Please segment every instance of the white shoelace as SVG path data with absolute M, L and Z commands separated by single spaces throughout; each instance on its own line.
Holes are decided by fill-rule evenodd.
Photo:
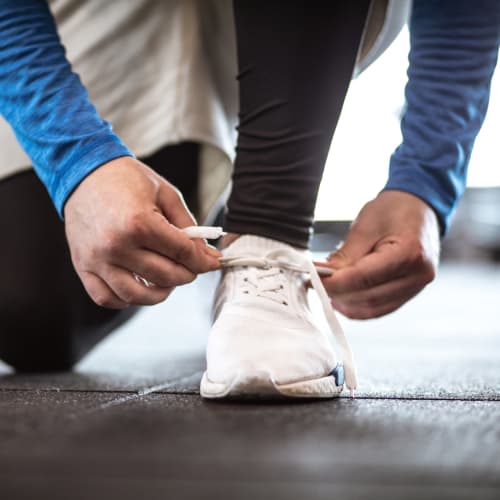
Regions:
M 240 272 L 243 276 L 240 288 L 243 293 L 266 298 L 281 304 L 288 305 L 288 297 L 285 291 L 285 274 L 283 270 L 283 266 L 279 267 L 268 260 L 254 257 L 239 257 L 235 258 L 222 258 L 221 261 L 224 267 L 243 267 Z
M 351 349 L 336 315 L 313 262 L 309 259 L 292 250 L 284 248 L 270 251 L 265 258 L 253 256 L 225 256 L 219 259 L 223 267 L 243 267 L 248 266 L 248 272 L 245 274 L 243 292 L 253 294 L 286 304 L 287 299 L 282 281 L 279 277 L 283 269 L 309 274 L 311 285 L 318 295 L 329 327 L 341 351 L 344 369 L 345 382 L 352 395 L 357 386 L 357 379 L 354 361 Z

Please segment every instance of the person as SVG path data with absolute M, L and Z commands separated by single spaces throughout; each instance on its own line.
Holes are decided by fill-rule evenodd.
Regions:
M 136 159 L 95 111 L 65 59 L 49 12 L 43 2 L 32 1 L 21 9 L 14 2 L 2 1 L 0 24 L 6 36 L 0 51 L 0 110 L 15 131 L 63 218 L 73 265 L 87 293 L 98 306 L 87 301 L 73 274 L 72 279 L 78 300 L 59 284 L 69 279 L 67 267 L 56 286 L 54 271 L 26 231 L 36 216 L 39 231 L 46 232 L 39 215 L 27 202 L 28 184 L 13 186 L 18 176 L 0 183 L 4 217 L 25 202 L 26 225 L 5 225 L 12 254 L 6 260 L 2 312 L 8 326 L 0 339 L 0 357 L 19 369 L 68 368 L 86 349 L 130 313 L 129 304 L 154 304 L 168 297 L 174 287 L 190 281 L 199 273 L 225 266 L 215 303 L 216 320 L 208 338 L 207 368 L 200 387 L 203 397 L 274 394 L 304 397 L 330 397 L 340 393 L 344 379 L 351 390 L 357 385 L 350 350 L 331 311 L 325 304 L 325 312 L 341 347 L 344 365 L 340 364 L 332 348 L 308 314 L 305 297 L 304 271 L 325 301 L 325 288 L 338 311 L 354 318 L 374 317 L 394 311 L 432 280 L 437 267 L 439 236 L 444 235 L 464 185 L 466 168 L 474 140 L 486 113 L 489 87 L 498 51 L 500 16 L 497 2 L 414 1 L 410 22 L 411 44 L 407 106 L 402 122 L 403 142 L 391 158 L 389 181 L 379 195 L 362 209 L 342 246 L 322 265 L 335 271 L 320 282 L 306 254 L 316 196 L 329 145 L 364 34 L 370 2 L 340 3 L 272 2 L 234 2 L 238 56 L 239 126 L 233 177 L 224 226 L 227 232 L 222 257 L 202 241 L 190 240 L 179 230 L 195 223 L 175 187 Z M 23 283 L 18 272 L 37 277 L 37 314 L 27 319 L 26 295 L 36 290 L 28 279 Z M 43 323 L 57 326 L 58 334 L 35 338 Z M 63 243 L 52 261 L 64 254 Z M 167 179 L 176 169 L 172 167 L 165 170 Z

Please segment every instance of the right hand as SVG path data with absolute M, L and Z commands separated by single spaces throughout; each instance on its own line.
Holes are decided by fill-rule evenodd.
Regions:
M 131 304 L 151 305 L 164 301 L 176 286 L 193 281 L 197 274 L 220 268 L 218 251 L 210 247 L 201 239 L 191 240 L 179 229 L 196 224 L 177 189 L 144 164 L 130 157 L 121 157 L 104 164 L 86 177 L 69 197 L 64 208 L 65 228 L 73 265 L 87 292 L 97 305 L 117 309 L 124 308 Z M 135 280 L 133 272 L 155 284 L 151 288 Z
M 332 300 L 333 306 L 347 317 L 355 319 L 367 319 L 381 316 L 394 311 L 423 289 L 436 275 L 439 257 L 439 224 L 433 209 L 425 202 L 412 194 L 395 190 L 387 190 L 380 193 L 376 198 L 365 205 L 351 227 L 345 240 L 337 251 L 330 255 L 327 263 L 321 264 L 336 270 L 331 276 L 323 279 L 325 287 Z

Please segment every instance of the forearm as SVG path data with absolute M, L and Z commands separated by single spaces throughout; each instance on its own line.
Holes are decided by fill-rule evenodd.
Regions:
M 0 0 L 0 112 L 11 125 L 21 145 L 30 157 L 37 173 L 51 195 L 57 210 L 61 215 L 65 201 L 82 179 L 99 166 L 117 157 L 133 155 L 113 132 L 110 125 L 100 118 L 78 76 L 72 72 L 71 67 L 65 56 L 65 51 L 59 39 L 53 18 L 44 0 Z
M 391 158 L 389 179 L 385 189 L 394 189 L 412 193 L 427 202 L 436 211 L 443 234 L 447 229 L 456 204 L 464 190 L 468 163 L 476 136 L 484 120 L 488 104 L 491 78 L 496 64 L 500 34 L 500 3 L 496 0 L 484 0 L 473 2 L 466 0 L 452 0 L 429 1 L 415 0 L 410 23 L 411 50 L 406 91 L 406 108 L 401 125 L 403 141 Z

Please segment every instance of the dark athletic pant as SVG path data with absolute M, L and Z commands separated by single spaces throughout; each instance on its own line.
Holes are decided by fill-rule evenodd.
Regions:
M 234 0 L 237 45 L 240 106 L 237 149 L 233 178 L 233 189 L 228 202 L 228 210 L 224 227 L 228 232 L 256 234 L 280 240 L 299 247 L 307 247 L 311 231 L 317 194 L 332 137 L 351 78 L 369 4 L 369 0 L 299 0 L 265 0 Z
M 240 123 L 232 190 L 226 215 L 225 228 L 229 232 L 257 234 L 284 241 L 299 247 L 306 247 L 310 235 L 316 197 L 331 139 L 351 76 L 368 8 L 369 1 L 268 1 L 262 2 L 237 0 L 234 4 L 238 45 L 240 97 Z M 0 358 L 20 371 L 53 371 L 69 369 L 100 340 L 134 314 L 136 306 L 118 311 L 96 306 L 87 295 L 72 266 L 63 227 L 44 188 L 32 171 L 25 171 L 0 182 Z M 143 161 L 179 188 L 189 202 L 195 199 L 198 168 L 198 146 L 191 142 L 165 148 Z

